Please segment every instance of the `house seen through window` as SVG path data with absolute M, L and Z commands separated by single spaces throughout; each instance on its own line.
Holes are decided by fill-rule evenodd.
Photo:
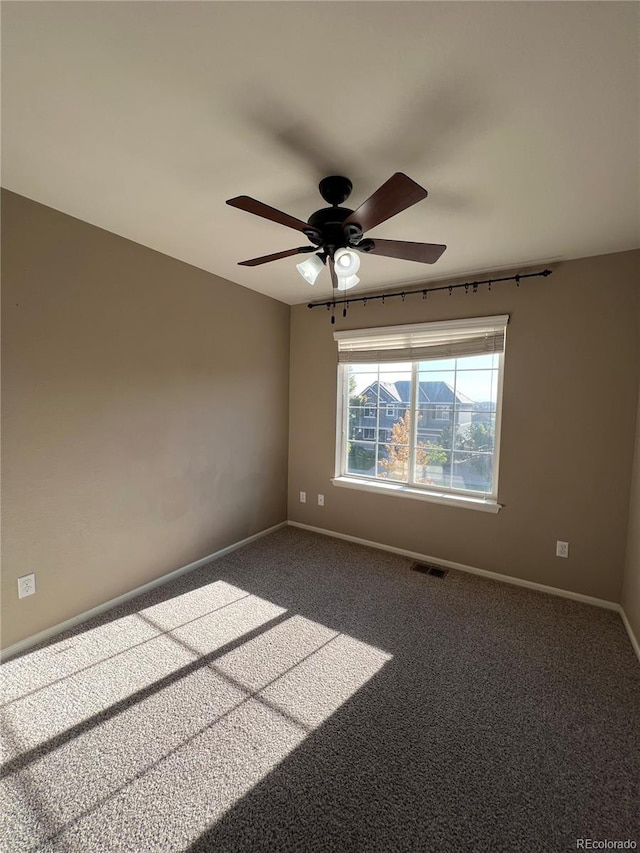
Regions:
M 429 495 L 473 497 L 496 501 L 502 377 L 507 316 L 334 333 L 339 347 L 339 393 L 336 479 L 385 487 L 400 486 L 427 499 Z

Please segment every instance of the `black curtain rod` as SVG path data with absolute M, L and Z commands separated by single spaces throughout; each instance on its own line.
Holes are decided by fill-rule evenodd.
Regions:
M 426 288 L 419 288 L 411 290 L 394 292 L 360 297 L 343 298 L 338 300 L 331 300 L 323 302 L 308 303 L 307 308 L 324 307 L 329 309 L 339 305 L 348 306 L 360 302 L 366 305 L 367 301 L 382 300 L 399 297 L 404 300 L 407 295 L 422 294 L 424 299 L 431 292 L 447 290 L 451 293 L 455 289 L 464 287 L 467 291 L 471 287 L 475 293 L 479 286 L 487 284 L 490 290 L 492 284 L 507 281 L 515 281 L 519 287 L 520 280 L 531 277 L 546 277 L 552 274 L 552 270 L 546 269 L 542 271 L 482 280 L 476 280 L 463 283 Z

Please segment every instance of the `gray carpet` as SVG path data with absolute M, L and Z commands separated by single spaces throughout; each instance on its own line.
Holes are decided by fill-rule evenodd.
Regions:
M 469 851 L 575 851 L 578 839 L 640 841 L 640 669 L 618 614 L 453 571 L 441 580 L 413 572 L 404 558 L 287 527 L 3 664 L 2 724 L 5 753 L 0 794 L 0 850 L 67 853 L 253 851 L 282 853 L 314 851 Z

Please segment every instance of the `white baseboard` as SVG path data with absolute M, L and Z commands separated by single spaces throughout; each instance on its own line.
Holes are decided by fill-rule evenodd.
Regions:
M 626 629 L 633 648 L 639 661 L 640 661 L 640 644 L 634 633 L 631 625 L 622 606 L 620 606 L 619 611 L 624 625 Z
M 619 610 L 620 605 L 614 602 L 510 576 L 470 566 L 433 556 L 427 555 L 388 545 L 296 522 L 288 521 L 289 525 L 332 537 L 349 541 L 366 546 L 393 553 L 421 562 L 430 562 L 450 568 L 481 576 L 487 578 L 571 599 L 603 608 L 615 610 Z
M 619 603 L 582 594 L 571 591 L 489 571 L 433 556 L 422 554 L 404 549 L 301 523 L 289 520 L 288 525 L 331 537 L 344 540 L 407 557 L 420 562 L 429 562 L 506 583 L 523 587 L 606 609 L 617 611 L 620 615 L 627 632 L 633 648 L 640 663 L 640 646 L 623 609 Z
M 22 640 L 0 651 L 0 660 L 5 660 L 111 609 L 142 594 L 177 578 L 288 525 L 331 537 L 400 555 L 421 562 L 432 562 L 451 568 L 506 583 L 527 588 L 603 608 L 619 612 L 635 653 L 640 661 L 640 645 L 621 605 L 614 602 L 494 572 L 380 543 L 293 521 L 285 521 L 257 533 L 158 578 L 125 594 L 106 602 L 28 638 Z
M 156 588 L 221 557 L 273 532 L 285 526 L 289 523 L 285 521 L 252 535 L 222 549 L 159 577 L 122 595 L 108 601 L 54 626 L 20 641 L 0 651 L 0 660 L 4 661 L 14 655 L 27 650 L 37 644 L 53 637 L 144 593 Z

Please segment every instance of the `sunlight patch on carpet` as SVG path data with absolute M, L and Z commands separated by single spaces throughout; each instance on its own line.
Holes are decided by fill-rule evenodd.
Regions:
M 134 617 L 135 623 L 139 622 L 149 631 L 156 631 L 143 643 L 131 643 L 130 647 L 81 670 L 15 700 L 3 708 L 3 719 L 13 730 L 22 749 L 31 749 L 100 713 L 113 704 L 125 702 L 132 694 L 145 689 L 197 661 L 203 650 L 211 652 L 239 638 L 286 611 L 255 596 L 245 595 L 238 601 L 189 623 L 187 635 L 197 637 L 201 649 L 190 649 L 183 644 L 177 643 L 171 632 L 161 633 L 138 614 Z M 132 639 L 141 635 L 127 616 L 126 623 L 118 626 L 123 634 L 132 626 Z M 81 634 L 73 640 L 81 657 L 86 634 Z M 20 659 L 28 670 L 30 656 Z M 93 638 L 89 636 L 86 641 L 93 645 Z M 126 620 L 116 620 L 114 626 Z
M 181 850 L 216 821 L 358 691 L 392 658 L 389 654 L 233 586 L 217 582 L 75 636 L 16 660 L 8 672 L 13 700 L 2 709 L 2 726 L 9 749 L 0 791 L 1 831 L 32 846 L 51 840 L 51 849 L 80 850 L 86 837 L 100 839 L 100 849 Z M 68 674 L 49 684 L 46 670 L 58 644 L 65 648 Z
M 137 613 L 131 614 L 87 630 L 82 630 L 67 639 L 52 641 L 42 648 L 3 663 L 1 668 L 0 689 L 0 703 L 5 704 L 63 678 L 128 650 L 157 636 L 162 631 L 169 630 L 187 621 L 204 615 L 248 595 L 248 593 L 228 583 L 219 580 L 212 583 L 141 610 L 140 614 L 147 614 L 155 620 L 156 628 L 140 619 Z

